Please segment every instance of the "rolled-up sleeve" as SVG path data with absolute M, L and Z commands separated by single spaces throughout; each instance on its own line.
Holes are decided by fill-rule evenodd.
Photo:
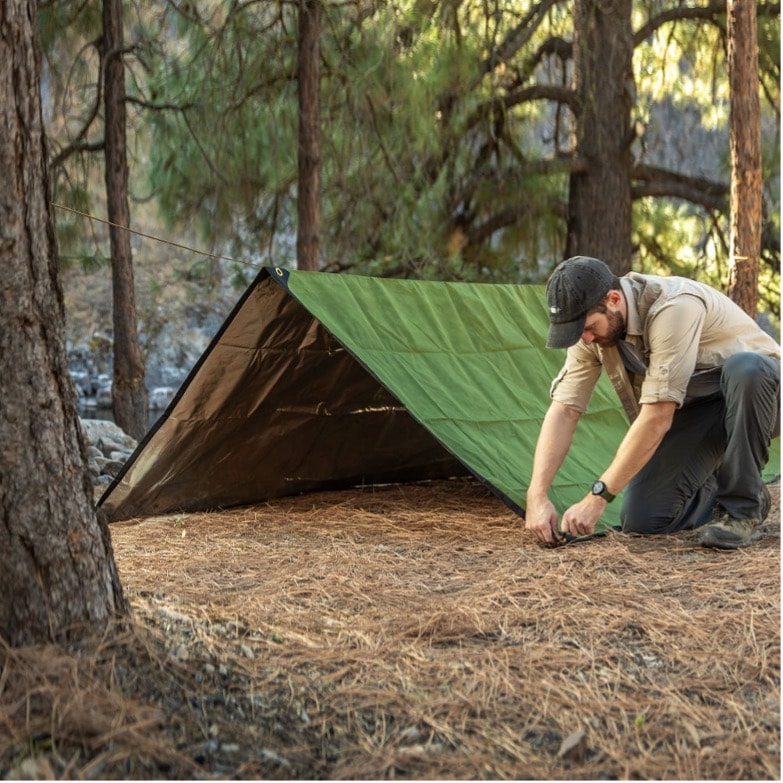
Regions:
M 696 366 L 700 338 L 706 315 L 705 303 L 693 296 L 685 295 L 673 298 L 648 319 L 647 330 L 650 352 L 647 372 L 641 390 L 640 403 L 674 402 L 681 406 L 685 398 L 688 384 Z
M 554 400 L 577 410 L 582 414 L 586 411 L 596 385 L 600 376 L 602 365 L 596 354 L 581 341 L 567 350 L 566 362 L 558 375 L 553 381 L 550 390 L 550 396 Z

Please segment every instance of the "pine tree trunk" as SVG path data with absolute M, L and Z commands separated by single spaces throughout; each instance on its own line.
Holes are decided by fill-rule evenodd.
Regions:
M 126 144 L 125 74 L 122 52 L 123 45 L 121 0 L 103 0 L 104 37 L 105 135 L 105 174 L 112 266 L 114 345 L 113 411 L 116 424 L 139 441 L 147 431 L 148 399 L 145 383 L 145 369 L 137 335 L 135 291 L 130 235 L 126 229 L 130 226 L 130 214 L 128 202 L 128 174 Z
M 316 270 L 320 269 L 320 133 L 320 0 L 299 0 L 299 47 L 298 52 L 299 116 L 298 175 L 298 207 L 297 264 L 299 269 Z
M 761 249 L 763 188 L 761 154 L 761 130 L 758 67 L 758 52 L 756 6 L 754 0 L 729 0 L 727 4 L 728 24 L 728 55 L 730 90 L 731 184 L 730 267 L 728 289 L 729 296 L 753 318 L 757 315 L 759 266 Z
M 36 3 L 32 0 L 5 0 L 0 15 L 0 217 L 0 458 L 0 635 L 13 646 L 42 642 L 103 628 L 112 617 L 126 610 L 106 524 L 97 519 L 78 424 L 75 391 L 68 373 L 64 336 L 64 309 L 52 220 L 40 100 L 39 67 L 35 44 Z
M 574 8 L 574 69 L 575 87 L 582 105 L 577 122 L 577 154 L 587 165 L 587 171 L 572 174 L 570 184 L 566 255 L 589 255 L 602 259 L 619 275 L 631 269 L 632 194 L 631 187 L 630 115 L 635 91 L 632 66 L 633 42 L 631 23 L 631 0 L 602 3 L 595 0 L 576 0 Z

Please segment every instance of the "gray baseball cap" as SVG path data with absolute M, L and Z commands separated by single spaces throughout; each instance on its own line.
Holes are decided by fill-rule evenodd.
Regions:
M 550 324 L 546 345 L 551 348 L 566 348 L 574 344 L 579 340 L 584 329 L 588 311 L 600 303 L 612 287 L 615 275 L 603 261 L 591 257 L 575 256 L 560 263 L 551 275 L 547 284 L 547 300 Z

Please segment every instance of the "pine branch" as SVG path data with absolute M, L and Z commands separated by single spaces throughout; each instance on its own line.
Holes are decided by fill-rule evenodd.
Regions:
M 475 86 L 484 76 L 496 68 L 498 64 L 510 61 L 523 45 L 527 43 L 545 18 L 550 9 L 561 0 L 544 0 L 532 8 L 528 14 L 509 32 L 505 39 L 481 64 Z
M 682 199 L 710 210 L 716 210 L 726 214 L 728 205 L 729 186 L 703 177 L 691 177 L 658 167 L 640 164 L 633 167 L 632 174 L 634 182 L 632 189 L 632 199 L 638 199 L 649 197 L 669 197 Z
M 126 96 L 126 102 L 151 111 L 176 111 L 183 112 L 194 108 L 197 104 L 194 102 L 190 102 L 182 104 L 162 103 L 157 103 L 133 96 Z
M 73 155 L 85 152 L 98 152 L 104 150 L 104 140 L 92 142 L 78 142 L 70 144 L 62 148 L 51 160 L 49 166 L 50 170 L 54 170 L 65 163 L 65 161 Z
M 467 245 L 477 245 L 489 239 L 495 231 L 514 225 L 529 212 L 529 206 L 525 203 L 503 208 L 494 213 L 475 226 L 466 230 Z M 566 175 L 586 171 L 587 163 L 576 156 L 564 156 L 556 158 L 526 162 L 519 168 L 514 170 L 513 177 L 521 180 L 536 176 Z M 460 192 L 458 198 L 453 200 L 453 204 L 469 204 L 478 186 L 487 178 L 476 175 Z M 551 211 L 558 212 L 553 206 Z
M 636 32 L 633 38 L 634 48 L 642 43 L 661 27 L 671 22 L 701 19 L 717 23 L 717 17 L 726 14 L 726 0 L 719 0 L 704 6 L 681 6 L 667 10 L 652 18 Z M 720 25 L 722 29 L 725 25 Z
M 49 166 L 52 171 L 61 166 L 65 161 L 73 155 L 82 152 L 90 152 L 103 150 L 104 142 L 87 142 L 83 141 L 96 118 L 103 102 L 103 90 L 104 58 L 100 56 L 95 100 L 88 114 L 79 131 L 72 142 L 62 148 L 51 160 Z M 100 54 L 102 50 L 102 37 L 90 42 L 89 46 L 93 46 Z
M 505 112 L 512 107 L 525 103 L 540 100 L 547 100 L 557 103 L 567 105 L 577 116 L 581 110 L 581 104 L 575 91 L 558 85 L 546 84 L 513 89 L 504 95 L 494 97 L 477 108 L 467 123 L 467 128 L 472 128 L 482 120 L 492 116 L 499 111 Z

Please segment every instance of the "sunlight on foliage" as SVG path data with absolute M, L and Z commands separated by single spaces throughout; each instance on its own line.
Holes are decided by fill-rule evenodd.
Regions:
M 417 0 L 367 0 L 356 4 L 325 0 L 321 6 L 321 245 L 324 269 L 427 278 L 542 282 L 565 251 L 569 200 L 569 172 L 576 165 L 578 108 L 562 96 L 574 87 L 574 7 L 507 0 L 448 3 Z M 126 27 L 131 49 L 126 57 L 135 193 L 157 210 L 166 229 L 193 236 L 195 241 L 257 263 L 296 264 L 298 170 L 297 5 L 285 2 L 242 3 L 202 0 L 180 4 L 135 4 L 127 10 Z M 712 18 L 668 20 L 635 46 L 628 121 L 644 127 L 632 147 L 635 163 L 727 185 L 729 176 L 728 95 L 725 49 L 725 13 Z M 45 101 L 53 155 L 77 140 L 101 142 L 100 114 L 84 129 L 95 100 L 101 4 L 54 1 L 38 7 L 45 56 Z M 728 217 L 668 196 L 637 200 L 633 212 L 634 269 L 688 275 L 723 287 L 727 278 Z M 760 62 L 764 113 L 764 177 L 767 237 L 780 236 L 779 12 L 759 15 Z M 88 212 L 102 187 L 99 152 L 69 156 L 53 172 L 54 191 Z M 79 222 L 58 214 L 59 237 L 67 256 L 97 257 L 101 236 L 79 235 Z M 779 241 L 766 243 L 760 286 L 765 310 L 779 313 Z M 634 0 L 632 18 L 634 31 L 676 8 L 660 0 Z

